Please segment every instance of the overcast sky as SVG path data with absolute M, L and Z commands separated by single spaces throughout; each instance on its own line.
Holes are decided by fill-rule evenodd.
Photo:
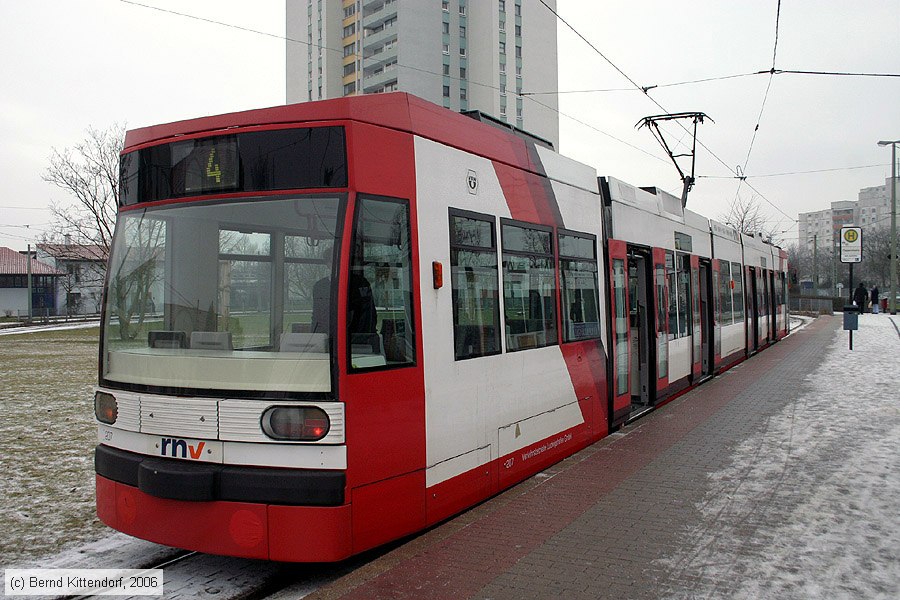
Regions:
M 104 128 L 116 121 L 133 127 L 284 103 L 284 0 L 140 0 L 144 4 L 269 33 L 264 36 L 116 0 L 0 0 L 0 163 L 0 246 L 22 249 L 49 228 L 49 203 L 66 201 L 65 193 L 41 181 L 53 148 L 70 147 L 82 140 L 88 127 Z M 798 212 L 825 209 L 835 200 L 856 200 L 859 188 L 883 185 L 890 174 L 890 149 L 876 147 L 877 140 L 900 139 L 900 79 L 779 74 L 773 77 L 749 161 L 748 152 L 770 78 L 767 74 L 653 89 L 648 96 L 634 90 L 563 94 L 560 100 L 561 152 L 595 167 L 600 175 L 611 175 L 638 185 L 654 185 L 680 195 L 679 176 L 648 131 L 633 127 L 643 117 L 664 112 L 703 111 L 715 121 L 700 126 L 699 138 L 716 156 L 701 148 L 697 160 L 698 181 L 689 200 L 689 207 L 715 219 L 726 211 L 738 193 L 747 198 L 757 193 L 733 178 L 728 168 L 745 167 L 749 184 L 793 220 Z M 647 86 L 767 71 L 772 67 L 778 1 L 558 0 L 558 12 L 632 81 Z M 775 68 L 785 70 L 900 73 L 900 0 L 782 0 Z M 566 26 L 559 22 L 560 91 L 630 89 L 630 82 Z M 764 200 L 759 201 L 775 223 L 796 239 L 796 225 Z M 548 92 L 547 83 L 525 82 L 524 92 Z M 523 0 L 524 10 L 546 10 L 538 0 Z M 677 128 L 669 127 L 676 142 L 689 143 Z M 826 169 L 840 170 L 792 175 L 772 175 Z

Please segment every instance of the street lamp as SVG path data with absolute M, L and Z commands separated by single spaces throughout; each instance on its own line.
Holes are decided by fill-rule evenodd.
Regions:
M 896 314 L 897 274 L 896 224 L 896 189 L 897 185 L 896 164 L 896 147 L 900 140 L 894 140 L 892 141 L 878 141 L 878 146 L 884 146 L 891 145 L 892 149 L 891 204 L 890 257 L 890 285 L 889 308 L 892 315 Z

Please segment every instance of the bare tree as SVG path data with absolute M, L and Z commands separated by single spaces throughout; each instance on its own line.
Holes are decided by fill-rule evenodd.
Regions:
M 890 276 L 890 227 L 876 227 L 865 230 L 863 239 L 864 244 L 861 276 L 865 277 L 865 281 L 871 285 L 880 285 L 883 290 L 889 288 Z
M 123 239 L 122 252 L 118 252 L 110 267 L 110 293 L 113 314 L 118 322 L 119 336 L 122 340 L 132 340 L 144 332 L 143 327 L 145 320 L 155 313 L 155 303 L 152 292 L 154 287 L 161 279 L 164 268 L 162 262 L 165 254 L 166 228 L 164 221 L 150 217 L 125 218 L 121 226 Z
M 842 272 L 833 261 L 835 259 L 831 245 L 827 243 L 821 243 L 814 252 L 812 246 L 802 243 L 794 243 L 787 246 L 788 262 L 792 280 L 795 276 L 798 281 L 791 283 L 798 283 L 805 280 L 814 282 L 815 288 L 832 288 L 837 282 L 833 280 L 833 276 L 837 276 L 839 282 Z
M 719 220 L 745 234 L 752 236 L 761 233 L 763 238 L 777 244 L 781 242 L 781 232 L 774 227 L 768 224 L 765 213 L 761 212 L 759 201 L 755 195 L 745 199 L 739 196 L 727 213 L 720 214 Z
M 119 192 L 119 155 L 124 143 L 124 125 L 114 124 L 105 129 L 88 128 L 86 138 L 72 148 L 54 149 L 50 159 L 50 164 L 42 179 L 68 192 L 75 202 L 56 202 L 50 206 L 59 236 L 68 235 L 78 243 L 95 244 L 102 249 L 104 256 L 108 258 L 115 223 Z
M 791 271 L 791 284 L 796 284 L 803 279 L 811 279 L 811 273 L 812 271 L 810 254 L 801 244 L 792 244 L 787 247 L 788 260 L 788 264 Z

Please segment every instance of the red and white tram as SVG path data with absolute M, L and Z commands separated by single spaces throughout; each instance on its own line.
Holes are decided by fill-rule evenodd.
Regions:
M 395 93 L 302 104 L 192 120 L 130 131 L 123 151 L 120 211 L 108 273 L 101 341 L 100 385 L 95 397 L 99 442 L 96 452 L 97 515 L 111 527 L 144 539 L 205 552 L 284 561 L 336 561 L 434 524 L 543 469 L 606 435 L 613 428 L 785 335 L 784 252 L 683 209 L 678 200 L 654 189 L 634 188 L 561 156 L 537 139 L 507 127 L 459 115 L 406 94 Z

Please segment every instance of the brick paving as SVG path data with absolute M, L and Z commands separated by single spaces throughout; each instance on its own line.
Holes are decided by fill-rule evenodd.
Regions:
M 531 479 L 460 516 L 413 539 L 307 597 L 312 599 L 349 598 L 609 598 L 690 597 L 715 574 L 716 556 L 710 556 L 723 518 L 730 518 L 728 533 L 739 539 L 739 552 L 764 555 L 767 551 L 765 514 L 743 514 L 732 518 L 726 503 L 711 519 L 704 508 L 734 491 L 734 486 L 723 486 L 709 476 L 729 467 L 734 448 L 765 431 L 779 414 L 802 394 L 806 384 L 803 376 L 814 371 L 840 323 L 838 318 L 821 317 L 797 333 L 640 420 Z M 713 581 L 714 593 L 703 592 L 703 597 L 729 597 L 729 581 Z M 701 542 L 685 551 L 686 535 Z M 769 452 L 762 445 L 754 452 Z

